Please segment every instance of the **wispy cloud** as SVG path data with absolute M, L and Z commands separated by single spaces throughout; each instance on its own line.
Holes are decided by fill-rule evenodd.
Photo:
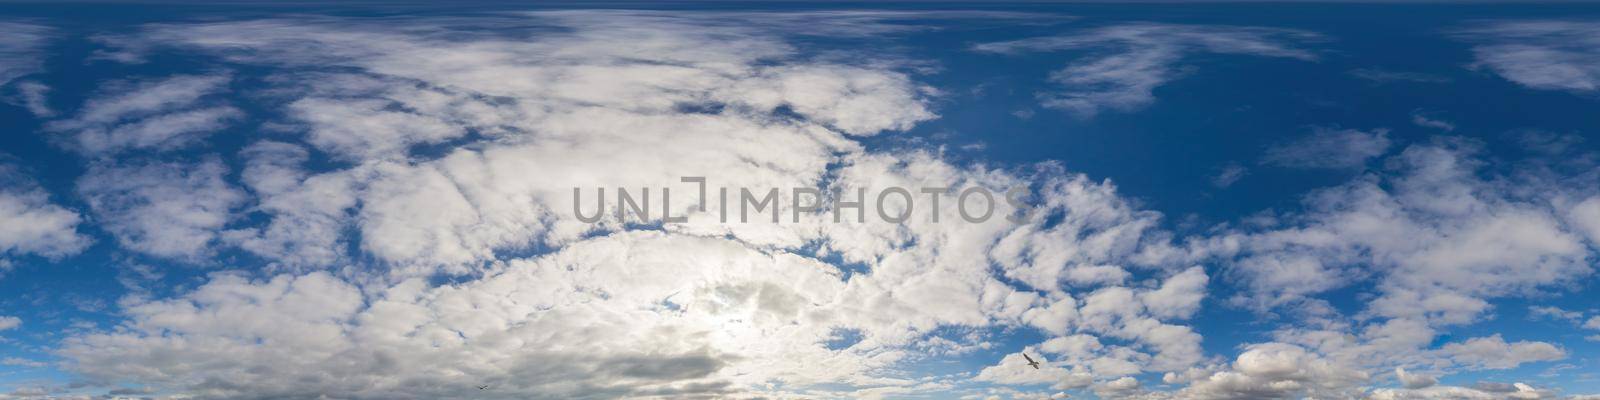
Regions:
M 1213 186 L 1220 188 L 1226 188 L 1232 185 L 1244 177 L 1248 172 L 1247 168 L 1237 163 L 1231 163 L 1226 165 L 1215 175 L 1211 179 Z
M 72 118 L 52 121 L 45 125 L 45 130 L 71 136 L 65 142 L 68 148 L 89 156 L 105 156 L 131 150 L 170 150 L 196 143 L 205 136 L 226 127 L 228 123 L 241 117 L 242 111 L 215 100 L 215 96 L 225 91 L 230 78 L 227 74 L 179 76 L 145 82 L 115 82 L 101 89 L 101 93 L 84 104 Z
M 1081 117 L 1091 117 L 1103 111 L 1130 111 L 1145 107 L 1155 102 L 1154 89 L 1185 74 L 1179 64 L 1189 56 L 1206 53 L 1288 58 L 1310 61 L 1317 59 L 1315 52 L 1301 48 L 1305 43 L 1319 40 L 1321 36 L 1306 31 L 1250 27 L 1180 25 L 1140 23 L 1096 28 L 1070 34 L 979 44 L 973 47 L 975 51 L 1011 55 L 1042 52 L 1085 51 L 1091 54 L 1051 74 L 1049 80 L 1060 86 L 1060 90 L 1040 93 L 1044 106 L 1068 111 Z
M 1412 124 L 1422 127 L 1436 129 L 1446 132 L 1453 132 L 1456 128 L 1454 123 L 1441 119 L 1430 117 L 1430 115 L 1420 110 L 1412 111 L 1411 118 Z
M 37 72 L 43 67 L 43 56 L 42 47 L 50 37 L 52 29 L 44 26 L 26 23 L 0 21 L 0 48 L 0 86 L 4 86 L 13 80 L 25 75 Z
M 1348 71 L 1349 74 L 1355 77 L 1377 83 L 1403 82 L 1426 83 L 1446 83 L 1452 80 L 1448 77 L 1439 75 L 1415 72 L 1395 71 L 1377 68 L 1360 68 Z
M 1315 128 L 1310 134 L 1271 146 L 1265 152 L 1262 162 L 1271 165 L 1298 168 L 1332 168 L 1337 169 L 1360 168 L 1369 160 L 1382 155 L 1388 150 L 1391 143 L 1386 130 L 1380 129 L 1365 131 L 1351 129 Z
M 1535 89 L 1593 92 L 1600 88 L 1600 23 L 1585 21 L 1546 20 L 1542 21 L 1502 21 L 1485 23 L 1455 32 L 1456 37 L 1473 43 L 1474 67 L 1488 70 L 1510 81 Z

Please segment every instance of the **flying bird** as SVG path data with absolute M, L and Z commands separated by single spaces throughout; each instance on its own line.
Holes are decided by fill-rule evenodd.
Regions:
M 476 387 L 481 391 L 482 390 L 485 390 L 490 386 L 486 385 L 481 385 L 479 386 Z
M 1034 360 L 1025 353 L 1023 353 L 1024 358 L 1028 360 L 1028 365 L 1032 366 L 1035 369 L 1039 369 L 1039 365 L 1040 363 Z

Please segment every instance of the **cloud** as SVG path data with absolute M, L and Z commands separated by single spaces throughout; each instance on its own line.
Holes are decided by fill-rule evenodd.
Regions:
M 1090 55 L 1051 74 L 1049 81 L 1060 86 L 1057 91 L 1040 93 L 1043 106 L 1062 110 L 1087 118 L 1107 110 L 1125 112 L 1137 110 L 1155 103 L 1155 89 L 1186 74 L 1180 63 L 1196 54 L 1220 54 L 1286 58 L 1311 61 L 1317 58 L 1313 52 L 1296 47 L 1304 43 L 1319 40 L 1319 35 L 1303 31 L 1250 27 L 1182 25 L 1139 23 L 1102 27 L 1068 35 L 1037 37 L 1012 41 L 977 44 L 974 51 L 1010 55 L 1040 52 L 1091 51 Z
M 1522 341 L 1507 344 L 1498 334 L 1487 337 L 1471 339 L 1461 343 L 1450 343 L 1440 349 L 1457 361 L 1472 368 L 1502 369 L 1515 367 L 1523 363 L 1541 361 L 1551 361 L 1566 358 L 1566 351 L 1547 343 Z
M 1044 363 L 1037 369 L 1029 366 L 1021 353 L 1007 354 L 996 365 L 987 367 L 980 371 L 974 379 L 980 381 L 1011 385 L 1031 385 L 1038 384 L 1049 385 L 1053 390 L 1086 388 L 1093 382 L 1094 376 L 1081 366 L 1069 367 L 1050 362 L 1046 356 L 1034 352 L 1030 357 L 1038 357 L 1037 361 Z
M 1221 398 L 1303 396 L 1358 397 L 1357 385 L 1378 371 L 1417 367 L 1444 374 L 1481 369 L 1506 369 L 1568 357 L 1565 349 L 1542 341 L 1508 341 L 1497 334 L 1435 345 L 1442 328 L 1479 321 L 1492 310 L 1491 299 L 1536 294 L 1542 288 L 1557 288 L 1592 274 L 1593 245 L 1573 226 L 1565 205 L 1595 189 L 1516 171 L 1500 175 L 1483 171 L 1476 143 L 1454 139 L 1437 139 L 1434 143 L 1414 145 L 1384 161 L 1385 167 L 1343 185 L 1310 193 L 1302 211 L 1274 214 L 1255 227 L 1236 228 L 1233 233 L 1195 239 L 1189 246 L 1203 255 L 1223 256 L 1224 276 L 1245 287 L 1231 302 L 1260 310 L 1281 310 L 1302 320 L 1280 327 L 1250 360 L 1242 355 L 1229 369 L 1172 375 L 1180 381 L 1194 381 L 1180 393 Z M 1357 290 L 1372 294 L 1351 320 L 1317 296 L 1322 292 L 1359 284 Z M 1290 373 L 1268 366 L 1277 365 L 1324 365 L 1324 377 L 1298 380 L 1273 379 Z M 1459 390 L 1430 388 L 1413 390 L 1379 390 L 1373 396 L 1418 396 Z M 1487 245 L 1488 238 L 1518 237 L 1528 240 Z M 1396 373 L 1401 380 L 1420 386 L 1419 375 Z M 1267 360 L 1298 360 L 1273 364 Z
M 1371 159 L 1385 154 L 1391 143 L 1385 129 L 1378 129 L 1367 131 L 1349 129 L 1315 128 L 1311 134 L 1291 141 L 1281 143 L 1268 148 L 1263 158 L 1263 163 L 1280 166 L 1296 168 L 1320 168 L 1343 169 L 1361 168 Z
M 33 81 L 24 81 L 15 85 L 19 98 L 12 100 L 14 102 L 22 105 L 31 113 L 38 117 L 51 117 L 55 116 L 55 112 L 50 106 L 48 99 L 48 95 L 51 90 L 49 86 Z
M 1236 163 L 1231 163 L 1224 166 L 1211 180 L 1214 187 L 1221 188 L 1227 188 L 1241 179 L 1248 173 L 1248 169 L 1245 167 Z
M 1412 113 L 1411 118 L 1412 123 L 1418 126 L 1423 127 L 1437 129 L 1446 132 L 1454 131 L 1456 127 L 1455 124 L 1444 120 L 1431 118 L 1418 110 Z
M 177 260 L 196 261 L 209 253 L 219 231 L 232 216 L 231 212 L 245 200 L 244 194 L 226 182 L 227 167 L 215 158 L 196 163 L 160 162 L 120 164 L 96 163 L 77 183 L 77 191 L 85 200 L 103 227 L 114 236 L 123 248 L 154 256 Z
M 570 219 L 572 188 L 601 182 L 623 188 L 676 182 L 680 176 L 713 176 L 725 184 L 752 187 L 790 187 L 818 182 L 835 153 L 856 146 L 844 137 L 902 129 L 933 116 L 921 102 L 923 90 L 898 72 L 828 62 L 772 63 L 795 52 L 775 36 L 748 28 L 678 29 L 697 20 L 650 14 L 622 26 L 584 13 L 536 14 L 522 23 L 555 24 L 576 30 L 571 34 L 533 35 L 527 40 L 484 39 L 468 42 L 337 24 L 270 21 L 159 27 L 149 34 L 162 42 L 221 52 L 237 61 L 283 65 L 345 65 L 366 73 L 283 80 L 288 114 L 304 124 L 308 145 L 359 166 L 330 173 L 284 172 L 315 187 L 265 192 L 262 203 L 274 222 L 264 231 L 243 230 L 229 236 L 257 254 L 281 256 L 300 263 L 336 261 L 337 235 L 343 225 L 360 227 L 362 249 L 384 261 L 413 265 L 421 271 L 488 261 L 496 252 L 572 240 L 591 227 Z M 415 146 L 449 142 L 446 149 L 478 141 L 492 145 L 445 152 L 408 164 Z M 281 232 L 296 226 L 320 233 L 295 239 Z M 314 255 L 287 253 L 288 248 L 315 251 Z M 795 113 L 804 120 L 786 120 L 782 112 Z
M 88 246 L 93 241 L 88 236 L 80 234 L 76 229 L 83 219 L 78 213 L 52 202 L 48 193 L 16 166 L 0 161 L 0 218 L 7 222 L 0 229 L 0 273 L 10 262 L 9 258 L 24 255 L 35 255 L 50 258 L 58 258 L 76 254 Z
M 93 384 L 136 382 L 160 393 L 209 398 L 358 398 L 871 397 L 944 392 L 969 385 L 1044 385 L 1116 398 L 1362 397 L 1373 376 L 1404 368 L 1435 374 L 1510 367 L 1566 357 L 1561 347 L 1507 335 L 1444 340 L 1441 330 L 1483 319 L 1493 299 L 1557 288 L 1588 275 L 1592 240 L 1583 230 L 1587 189 L 1488 168 L 1469 142 L 1445 139 L 1406 148 L 1350 182 L 1307 195 L 1304 209 L 1276 212 L 1258 224 L 1214 229 L 1184 240 L 1160 229 L 1163 217 L 1120 195 L 1115 185 L 1049 163 L 1006 169 L 951 162 L 935 151 L 874 149 L 865 139 L 934 119 L 937 91 L 917 83 L 912 67 L 807 52 L 791 32 L 667 13 L 557 12 L 461 19 L 419 19 L 404 29 L 331 18 L 153 25 L 122 42 L 129 57 L 166 46 L 270 71 L 258 96 L 274 134 L 249 136 L 234 165 L 204 155 L 197 161 L 152 162 L 133 157 L 98 159 L 79 182 L 79 193 L 124 249 L 185 261 L 236 247 L 271 264 L 213 273 L 195 288 L 129 297 L 115 326 L 70 334 L 52 354 Z M 736 188 L 1030 187 L 1037 203 L 1028 222 L 832 221 L 838 203 L 776 223 L 718 223 L 715 214 L 724 201 L 678 179 L 706 175 L 711 186 Z M 1177 72 L 1175 54 L 1222 53 L 1312 59 L 1293 45 L 1311 37 L 1277 30 L 1142 25 L 1104 28 L 1086 44 L 1012 44 L 1091 51 L 1109 45 L 1158 62 L 1157 73 Z M 1232 361 L 1204 351 L 1202 334 L 1190 327 L 1217 281 L 1235 288 L 1223 302 L 1307 319 L 1267 332 L 1268 341 L 1246 344 Z M 574 200 L 572 189 L 672 189 L 673 203 L 650 206 L 692 219 L 668 223 L 657 213 L 634 224 L 578 222 L 571 211 L 603 212 Z M 1326 131 L 1296 144 L 1335 144 L 1342 148 L 1278 150 L 1288 166 L 1353 168 L 1390 154 L 1384 131 Z M 1045 369 L 1019 367 L 1017 354 L 1002 356 L 973 376 L 920 376 L 917 362 L 1027 337 Z M 109 119 L 228 104 L 230 77 L 200 90 L 201 103 L 152 101 Z M 1346 316 L 1318 297 L 1365 281 L 1366 307 Z M 938 205 L 916 202 L 916 214 L 958 220 L 958 207 L 947 197 Z M 898 32 L 893 23 L 870 17 L 860 32 Z M 1021 397 L 1044 394 L 999 388 L 970 394 Z M 102 90 L 109 105 L 140 91 Z M 154 80 L 133 86 L 154 90 L 173 81 Z M 1019 211 L 999 201 L 998 216 Z M 1162 385 L 1139 381 L 1164 372 Z
M 792 384 L 869 379 L 871 369 L 904 356 L 900 351 L 862 346 L 835 352 L 823 346 L 831 329 L 857 320 L 859 302 L 833 267 L 791 254 L 768 254 L 729 240 L 640 232 L 585 241 L 543 258 L 509 262 L 503 270 L 469 283 L 431 287 L 416 279 L 364 293 L 362 289 L 321 272 L 254 281 L 235 275 L 221 275 L 184 297 L 129 305 L 127 330 L 79 336 L 61 350 L 73 369 L 97 379 L 135 379 L 208 397 L 276 397 L 334 393 L 357 398 L 387 398 L 401 393 L 454 399 L 480 383 L 496 388 L 491 398 L 644 396 L 656 393 L 713 394 L 779 379 Z
M 1373 400 L 1413 400 L 1446 399 L 1471 400 L 1480 399 L 1539 399 L 1556 398 L 1554 394 L 1547 390 L 1541 390 L 1522 383 L 1516 383 L 1507 390 L 1486 390 L 1479 388 L 1472 388 L 1452 386 L 1435 386 L 1418 389 L 1377 389 L 1365 398 Z
M 1118 379 L 1097 384 L 1093 388 L 1094 393 L 1101 398 L 1114 399 L 1131 397 L 1140 393 L 1140 384 L 1136 378 L 1130 377 L 1123 377 Z
M 1454 33 L 1457 38 L 1473 43 L 1474 68 L 1485 69 L 1515 83 L 1534 89 L 1587 93 L 1600 89 L 1600 39 L 1600 23 L 1580 21 L 1495 21 L 1460 30 Z
M 1432 386 L 1438 383 L 1436 377 L 1428 375 L 1409 373 L 1403 368 L 1397 367 L 1395 370 L 1396 379 L 1400 381 L 1403 386 L 1407 389 L 1420 389 Z
M 53 30 L 48 27 L 25 23 L 0 21 L 0 35 L 7 39 L 0 43 L 0 68 L 0 86 L 3 86 L 20 77 L 38 72 L 43 68 L 42 47 L 51 36 Z
M 1222 240 L 1208 239 L 1226 253 L 1243 250 L 1231 269 L 1251 282 L 1255 299 L 1275 304 L 1351 283 L 1353 279 L 1376 274 L 1381 295 L 1370 304 L 1368 312 L 1381 316 L 1419 318 L 1448 323 L 1465 323 L 1488 311 L 1483 297 L 1518 294 L 1543 286 L 1563 283 L 1590 274 L 1590 247 L 1565 223 L 1566 217 L 1537 197 L 1589 190 L 1581 187 L 1554 188 L 1551 182 L 1523 176 L 1523 182 L 1481 178 L 1474 144 L 1446 141 L 1439 144 L 1413 146 L 1388 160 L 1389 173 L 1360 178 L 1341 186 L 1314 192 L 1305 199 L 1306 212 L 1286 219 L 1295 223 L 1281 228 Z M 1545 188 L 1544 192 L 1511 191 L 1507 185 Z M 1516 241 L 1502 241 L 1505 232 L 1516 232 Z
M 1558 307 L 1546 306 L 1530 306 L 1529 311 L 1533 317 L 1541 317 L 1567 321 L 1572 322 L 1576 322 L 1581 321 L 1583 314 L 1582 312 L 1564 310 Z
M 231 77 L 224 75 L 187 75 L 137 83 L 117 82 L 101 89 L 102 93 L 86 102 L 72 118 L 48 122 L 45 127 L 46 131 L 71 135 L 65 146 L 84 155 L 105 156 L 128 150 L 172 150 L 196 143 L 212 132 L 225 128 L 227 124 L 243 116 L 240 110 L 213 100 L 214 96 L 224 92 Z
M 1315 397 L 1349 397 L 1354 385 L 1367 379 L 1367 374 L 1358 369 L 1325 359 L 1298 346 L 1284 343 L 1263 343 L 1249 346 L 1232 364 L 1230 370 L 1213 373 L 1192 383 L 1177 393 L 1179 398 L 1206 399 Z
M 0 331 L 3 331 L 17 328 L 22 324 L 22 320 L 16 317 L 12 316 L 0 316 Z
M 406 30 L 344 22 L 277 20 L 152 26 L 144 35 L 150 46 L 177 46 L 240 64 L 279 67 L 263 97 L 288 117 L 280 137 L 254 137 L 241 153 L 240 189 L 223 180 L 229 170 L 220 162 L 97 163 L 78 188 L 124 248 L 184 260 L 230 245 L 274 262 L 264 273 L 219 273 L 195 290 L 131 302 L 119 327 L 76 335 L 58 352 L 69 369 L 99 382 L 135 381 L 198 397 L 302 397 L 314 394 L 356 398 L 492 396 L 496 397 L 793 396 L 832 386 L 863 395 L 925 390 L 952 383 L 904 378 L 895 368 L 946 351 L 935 339 L 979 347 L 983 337 L 946 336 L 949 328 L 1093 336 L 1100 344 L 1093 373 L 1112 375 L 1184 370 L 1205 359 L 1199 334 L 1184 323 L 1198 312 L 1211 278 L 1204 268 L 1174 263 L 1169 234 L 1156 229 L 1161 215 L 1138 209 L 1111 185 L 1048 163 L 1012 170 L 953 164 L 929 151 L 869 152 L 858 140 L 934 119 L 929 90 L 897 66 L 802 53 L 782 34 L 741 25 L 703 29 L 700 19 L 651 14 L 559 12 L 488 19 L 504 30 L 493 36 L 455 30 L 450 20 Z M 723 201 L 708 195 L 708 211 L 695 211 L 699 196 L 684 176 L 707 176 L 712 189 L 936 187 L 1035 188 L 1038 218 L 1019 225 L 998 217 L 983 223 L 961 223 L 956 201 L 915 204 L 917 215 L 939 215 L 945 222 L 832 221 L 833 205 L 777 223 L 718 223 L 714 214 Z M 572 188 L 671 188 L 673 215 L 690 215 L 687 223 L 665 222 L 658 213 L 639 226 L 576 221 Z M 828 346 L 842 330 L 860 338 L 843 349 Z M 1019 211 L 997 201 L 997 217 Z M 483 383 L 500 390 L 486 395 L 471 388 Z M 237 218 L 246 205 L 261 218 Z
M 7 357 L 3 358 L 0 358 L 0 365 L 13 366 L 31 368 L 40 368 L 45 367 L 49 364 L 32 360 L 14 357 Z
M 1393 71 L 1376 68 L 1359 68 L 1348 71 L 1349 75 L 1377 83 L 1403 82 L 1426 83 L 1447 83 L 1452 80 L 1447 77 L 1436 75 L 1412 72 Z

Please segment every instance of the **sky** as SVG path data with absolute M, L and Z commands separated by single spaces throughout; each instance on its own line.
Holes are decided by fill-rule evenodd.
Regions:
M 446 9 L 413 3 L 353 3 L 342 5 L 0 4 L 0 399 L 611 399 L 616 398 L 861 399 L 1600 399 L 1600 119 L 1600 4 L 1374 3 L 823 3 L 469 4 Z M 743 194 L 770 191 L 775 208 L 738 218 Z M 622 191 L 650 214 L 629 213 Z

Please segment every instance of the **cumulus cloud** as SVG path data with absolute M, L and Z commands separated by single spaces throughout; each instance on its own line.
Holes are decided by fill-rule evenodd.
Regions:
M 1581 21 L 1536 21 L 1505 21 L 1489 22 L 1456 32 L 1456 37 L 1473 43 L 1474 67 L 1488 70 L 1508 80 L 1533 89 L 1554 90 L 1587 93 L 1600 89 L 1600 34 L 1600 23 Z
M 103 163 L 93 165 L 77 183 L 77 193 L 84 198 L 104 229 L 110 232 L 125 249 L 165 258 L 193 261 L 209 253 L 221 229 L 231 217 L 231 211 L 244 200 L 244 194 L 225 181 L 227 167 L 215 158 L 195 163 L 171 162 L 132 163 L 127 165 Z
M 1418 389 L 1376 389 L 1365 398 L 1375 400 L 1412 400 L 1445 399 L 1470 400 L 1483 399 L 1546 399 L 1557 398 L 1551 391 L 1538 389 L 1523 383 L 1517 383 L 1503 387 L 1495 387 L 1473 388 L 1453 386 L 1435 386 Z
M 1437 144 L 1413 146 L 1388 160 L 1389 172 L 1361 178 L 1341 186 L 1314 192 L 1305 199 L 1307 211 L 1279 229 L 1207 240 L 1214 250 L 1242 256 L 1230 267 L 1255 289 L 1253 298 L 1270 303 L 1280 303 L 1348 284 L 1358 277 L 1378 275 L 1380 296 L 1371 303 L 1367 312 L 1380 316 L 1419 318 L 1445 323 L 1471 322 L 1489 308 L 1484 297 L 1514 294 L 1569 281 L 1591 273 L 1590 252 L 1581 235 L 1567 228 L 1566 217 L 1541 196 L 1561 196 L 1564 190 L 1586 191 L 1583 187 L 1551 188 L 1549 182 L 1527 177 L 1523 183 L 1480 176 L 1475 144 L 1447 141 Z M 1507 185 L 1550 188 L 1545 192 L 1513 190 Z
M 264 271 L 217 272 L 194 290 L 125 299 L 125 322 L 71 335 L 56 352 L 67 368 L 96 383 L 141 382 L 164 392 L 206 398 L 345 398 L 882 397 L 945 390 L 975 382 L 1093 392 L 1105 398 L 1361 398 L 1372 378 L 1392 371 L 1411 388 L 1376 391 L 1396 395 L 1444 390 L 1398 368 L 1437 374 L 1510 367 L 1566 357 L 1563 348 L 1507 335 L 1440 341 L 1442 329 L 1483 319 L 1492 299 L 1556 287 L 1588 274 L 1592 240 L 1581 221 L 1591 210 L 1581 185 L 1548 191 L 1537 176 L 1486 171 L 1470 143 L 1448 140 L 1412 146 L 1353 181 L 1307 196 L 1305 209 L 1175 242 L 1157 213 L 1141 210 L 1112 184 L 1046 164 L 1004 170 L 950 162 L 934 151 L 870 149 L 861 138 L 906 129 L 934 117 L 933 95 L 906 67 L 809 53 L 783 29 L 667 13 L 553 12 L 467 19 L 419 20 L 405 30 L 341 20 L 274 20 L 156 25 L 123 41 L 128 58 L 165 45 L 271 70 L 260 100 L 283 116 L 271 137 L 250 137 L 239 156 L 238 186 L 222 161 L 99 160 L 79 182 L 78 192 L 123 247 L 155 256 L 191 261 L 229 245 L 274 263 Z M 1132 109 L 1149 103 L 1151 90 L 1176 75 L 1183 55 L 1213 53 L 1315 59 L 1297 46 L 1314 35 L 1268 29 L 1135 25 L 1103 28 L 1087 34 L 979 46 L 989 52 L 1115 49 L 1121 53 L 1067 67 L 1080 73 L 1126 65 L 1149 78 L 1094 77 L 1053 97 L 1070 110 Z M 1032 218 L 1025 222 L 937 223 L 920 217 L 904 223 L 831 219 L 839 205 L 747 223 L 716 223 L 718 188 L 984 187 L 1033 189 Z M 1191 326 L 1216 279 L 1243 286 L 1229 302 L 1263 312 L 1289 307 L 1316 320 L 1276 330 L 1231 360 L 1207 355 Z M 1383 131 L 1318 131 L 1294 150 L 1275 149 L 1287 167 L 1352 168 L 1391 153 Z M 900 367 L 990 343 L 987 335 L 1038 338 L 1024 350 L 1045 363 L 1035 371 L 1012 353 L 970 376 L 924 377 Z M 572 215 L 618 211 L 575 201 L 572 189 L 670 189 L 673 201 L 650 206 L 691 220 L 670 222 L 659 212 L 629 222 L 582 223 Z M 1367 280 L 1372 301 L 1355 316 L 1340 315 L 1317 296 Z M 959 220 L 957 203 L 917 203 L 916 214 Z M 114 117 L 197 107 L 152 100 Z M 1045 394 L 998 388 L 973 394 L 1036 399 Z M 881 18 L 866 18 L 861 32 L 897 32 Z M 225 98 L 228 78 L 192 92 Z M 707 176 L 711 192 L 701 196 L 685 176 Z M 1154 372 L 1176 391 L 1139 381 Z M 1001 200 L 997 216 L 1021 212 Z
M 942 328 L 1017 329 L 1058 337 L 1088 334 L 1103 346 L 1082 356 L 1101 360 L 1095 367 L 1068 372 L 1075 380 L 1187 369 L 1204 358 L 1199 334 L 1183 323 L 1199 310 L 1210 277 L 1203 268 L 1174 263 L 1169 234 L 1157 230 L 1160 214 L 1139 210 L 1111 185 L 1049 164 L 1011 171 L 950 164 L 934 152 L 869 152 L 856 140 L 933 119 L 929 90 L 896 66 L 810 57 L 778 34 L 755 26 L 706 24 L 696 18 L 654 14 L 558 12 L 490 20 L 510 35 L 477 35 L 445 25 L 407 30 L 344 23 L 265 21 L 154 26 L 145 34 L 152 46 L 181 46 L 243 63 L 284 68 L 267 96 L 289 116 L 285 137 L 255 141 L 242 151 L 241 186 L 255 196 L 247 211 L 265 223 L 229 225 L 242 193 L 218 178 L 227 171 L 220 163 L 102 165 L 92 169 L 79 189 L 125 247 L 167 257 L 194 257 L 223 242 L 290 267 L 264 278 L 224 273 L 192 292 L 129 304 L 127 321 L 115 330 L 78 334 L 60 351 L 71 369 L 102 382 L 133 380 L 203 397 L 299 397 L 322 393 L 355 398 L 491 396 L 506 398 L 731 395 L 785 397 L 839 384 L 862 396 L 921 391 L 949 383 L 903 379 L 893 367 L 938 352 L 928 342 L 978 347 L 981 338 L 947 336 Z M 903 223 L 831 219 L 836 203 L 777 222 L 720 224 L 714 214 L 723 201 L 678 179 L 704 175 L 712 187 L 783 188 L 984 187 L 999 193 L 1021 185 L 1035 188 L 1037 217 L 1020 224 L 1002 218 L 1021 211 L 996 200 L 996 219 L 961 224 L 957 202 L 916 203 L 916 215 L 936 215 L 946 223 L 919 218 Z M 654 212 L 642 230 L 616 222 L 582 223 L 571 212 L 612 212 L 574 203 L 572 188 L 671 188 L 671 214 L 690 216 L 690 222 L 668 222 Z M 193 193 L 172 209 L 147 206 L 175 191 Z M 858 338 L 843 348 L 830 345 L 842 331 Z M 321 155 L 337 162 L 333 169 L 310 167 Z M 440 273 L 464 276 L 459 283 L 437 284 Z M 482 383 L 498 389 L 491 394 L 467 389 Z M 352 260 L 366 268 L 339 268 Z
M 1095 376 L 1080 366 L 1074 367 L 1050 362 L 1049 358 L 1036 352 L 1029 356 L 1044 364 L 1036 369 L 1030 366 L 1020 353 L 1007 354 L 996 365 L 984 368 L 974 379 L 993 383 L 1013 385 L 1044 384 L 1054 389 L 1077 389 L 1090 386 Z
M 1397 367 L 1395 370 L 1396 379 L 1407 389 L 1420 389 L 1432 386 L 1437 384 L 1437 379 L 1430 375 L 1412 373 L 1408 373 L 1403 367 Z
M 1508 343 L 1498 335 L 1471 339 L 1461 343 L 1449 343 L 1440 350 L 1458 362 L 1473 368 L 1505 369 L 1529 362 L 1558 360 L 1566 357 L 1566 351 L 1547 343 L 1523 341 Z
M 1534 174 L 1485 172 L 1475 143 L 1454 139 L 1439 139 L 1432 143 L 1414 145 L 1381 163 L 1386 166 L 1339 186 L 1308 194 L 1303 212 L 1276 214 L 1254 226 L 1191 241 L 1196 254 L 1223 257 L 1224 275 L 1247 287 L 1230 301 L 1263 312 L 1278 309 L 1303 318 L 1300 326 L 1279 327 L 1272 334 L 1273 342 L 1253 346 L 1227 369 L 1173 375 L 1174 380 L 1195 382 L 1183 391 L 1198 397 L 1359 397 L 1359 384 L 1380 371 L 1417 367 L 1444 374 L 1468 370 L 1503 369 L 1566 358 L 1568 352 L 1560 347 L 1539 341 L 1509 341 L 1497 334 L 1438 344 L 1441 329 L 1481 320 L 1492 311 L 1493 298 L 1519 296 L 1561 287 L 1591 274 L 1593 247 L 1575 227 L 1565 204 L 1594 190 L 1592 186 L 1560 184 Z M 1327 304 L 1318 294 L 1360 283 L 1373 296 L 1354 312 L 1355 321 Z M 1406 396 L 1457 390 L 1441 388 L 1415 389 L 1432 378 L 1397 371 L 1397 378 L 1414 389 L 1375 391 L 1380 396 Z M 1266 368 L 1278 365 L 1323 366 L 1312 370 Z M 1297 374 L 1311 379 L 1273 379 Z M 1297 360 L 1276 364 L 1269 360 Z
M 855 148 L 845 137 L 902 129 L 933 116 L 921 101 L 925 90 L 898 72 L 831 62 L 776 62 L 795 55 L 794 49 L 776 37 L 751 28 L 686 29 L 698 21 L 654 15 L 605 14 L 616 18 L 566 12 L 542 14 L 508 22 L 533 25 L 526 41 L 483 38 L 463 43 L 447 34 L 436 37 L 326 23 L 271 21 L 159 27 L 148 34 L 159 42 L 217 51 L 233 60 L 290 67 L 344 65 L 365 73 L 319 76 L 316 80 L 285 79 L 286 110 L 305 130 L 307 143 L 324 153 L 358 164 L 356 168 L 304 177 L 320 186 L 266 194 L 261 201 L 276 226 L 310 225 L 325 233 L 345 223 L 363 228 L 362 249 L 382 260 L 426 268 L 488 261 L 493 253 L 577 238 L 591 226 L 570 220 L 571 189 L 602 182 L 611 187 L 639 187 L 677 181 L 680 176 L 711 176 L 727 184 L 754 187 L 790 187 L 818 182 L 834 153 Z M 262 254 L 282 254 L 280 248 L 329 249 L 332 235 L 319 235 L 291 244 L 268 228 L 252 240 L 244 230 L 236 238 Z M 474 142 L 494 145 L 427 154 L 414 154 L 416 146 L 448 142 L 446 149 Z M 298 261 L 333 261 L 331 252 Z M 545 25 L 574 29 L 573 33 L 549 33 Z M 634 23 L 618 26 L 617 17 Z
M 1197 380 L 1177 393 L 1181 398 L 1210 399 L 1319 397 L 1350 397 L 1355 384 L 1365 381 L 1369 377 L 1365 372 L 1337 362 L 1326 359 L 1297 345 L 1281 343 L 1263 343 L 1249 346 L 1231 365 L 1231 369 L 1214 373 Z
M 75 254 L 87 247 L 92 241 L 89 237 L 78 232 L 77 228 L 83 218 L 76 212 L 52 202 L 49 194 L 19 168 L 11 164 L 0 161 L 0 219 L 7 222 L 0 227 L 0 273 L 10 264 L 9 258 L 24 255 L 35 255 L 50 258 L 57 258 Z
M 1060 90 L 1039 94 L 1045 107 L 1065 110 L 1081 117 L 1091 117 L 1106 110 L 1126 112 L 1140 109 L 1155 102 L 1155 89 L 1186 74 L 1180 63 L 1197 54 L 1219 54 L 1287 58 L 1309 61 L 1317 59 L 1313 52 L 1300 48 L 1306 42 L 1319 40 L 1319 35 L 1303 31 L 1249 27 L 1179 25 L 1140 23 L 1096 28 L 1077 33 L 980 44 L 973 47 L 976 51 L 1003 54 L 1072 51 L 1088 51 L 1090 55 L 1051 74 L 1049 81 L 1060 86 Z
M 19 327 L 22 323 L 21 319 L 16 317 L 10 316 L 0 316 L 0 331 L 10 330 Z
M 1316 128 L 1308 135 L 1289 141 L 1277 144 L 1267 149 L 1262 161 L 1267 164 L 1297 168 L 1327 168 L 1340 169 L 1361 168 L 1371 159 L 1385 154 L 1391 145 L 1387 130 L 1379 129 L 1368 131 L 1348 129 Z

